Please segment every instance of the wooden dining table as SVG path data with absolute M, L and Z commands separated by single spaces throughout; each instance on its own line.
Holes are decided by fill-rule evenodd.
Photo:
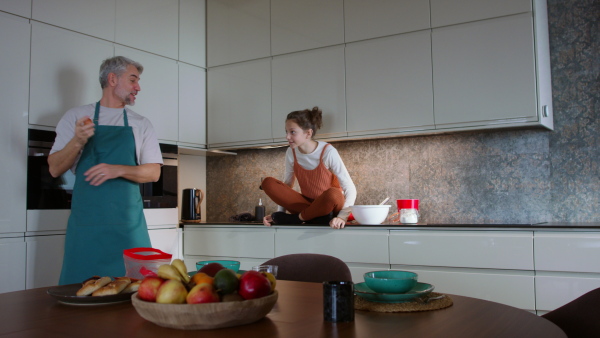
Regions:
M 449 294 L 453 302 L 452 306 L 434 311 L 401 313 L 382 313 L 356 310 L 354 322 L 334 323 L 324 321 L 323 314 L 322 284 L 279 280 L 277 284 L 279 298 L 275 306 L 265 318 L 247 325 L 213 330 L 180 330 L 161 327 L 140 317 L 130 301 L 100 305 L 68 305 L 58 301 L 47 293 L 48 288 L 39 288 L 0 294 L 0 337 L 7 337 L 128 337 L 283 337 L 287 338 L 302 337 L 470 337 L 566 337 L 563 331 L 550 321 L 524 310 L 485 300 Z

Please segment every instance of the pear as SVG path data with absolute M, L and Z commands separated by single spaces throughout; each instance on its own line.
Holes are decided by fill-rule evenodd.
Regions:
M 157 274 L 160 277 L 164 279 L 171 280 L 176 280 L 182 282 L 183 278 L 179 272 L 176 268 L 169 264 L 163 264 L 158 267 Z
M 181 276 L 184 283 L 189 283 L 191 279 L 190 278 L 187 272 L 187 267 L 186 267 L 184 262 L 180 259 L 176 259 L 171 262 L 171 265 L 177 269 Z

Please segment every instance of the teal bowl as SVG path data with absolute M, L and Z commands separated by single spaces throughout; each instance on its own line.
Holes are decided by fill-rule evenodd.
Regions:
M 238 272 L 240 267 L 240 263 L 239 261 L 227 260 L 207 260 L 205 261 L 198 261 L 196 264 L 196 269 L 197 271 L 201 269 L 204 265 L 206 265 L 210 263 L 217 263 L 221 264 L 224 268 L 233 270 L 237 273 Z
M 386 270 L 382 271 L 378 271 L 368 272 L 364 274 L 364 278 L 365 282 L 370 289 L 379 293 L 405 293 L 412 289 L 417 284 L 418 276 L 416 273 L 407 271 Z

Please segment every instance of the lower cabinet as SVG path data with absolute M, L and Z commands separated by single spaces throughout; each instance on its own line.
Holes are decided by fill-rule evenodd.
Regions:
M 16 291 L 25 289 L 26 271 L 25 273 L 26 261 L 26 244 L 23 237 L 8 237 L 6 238 L 0 237 L 0 265 L 3 269 L 4 273 L 0 274 L 0 293 Z
M 27 276 L 26 289 L 58 285 L 63 262 L 65 235 L 62 234 L 58 235 L 45 235 L 26 237 L 26 242 L 27 246 L 26 253 L 26 265 L 27 269 L 26 276 Z

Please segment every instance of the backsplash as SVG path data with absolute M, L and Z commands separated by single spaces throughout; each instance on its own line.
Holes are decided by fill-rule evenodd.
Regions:
M 598 32 L 599 7 L 595 0 L 548 0 L 554 119 L 555 131 L 539 129 L 481 131 L 452 134 L 340 142 L 332 142 L 342 157 L 356 185 L 358 193 L 356 204 L 376 204 L 388 196 L 393 200 L 403 198 L 420 198 L 421 221 L 431 223 L 520 223 L 552 221 L 590 222 L 600 220 L 600 129 L 598 116 L 600 63 Z M 207 221 L 228 221 L 230 216 L 245 212 L 254 213 L 254 207 L 261 197 L 268 213 L 275 211 L 276 206 L 259 187 L 261 177 L 272 176 L 282 179 L 286 147 L 262 150 L 237 150 L 237 156 L 207 157 Z

